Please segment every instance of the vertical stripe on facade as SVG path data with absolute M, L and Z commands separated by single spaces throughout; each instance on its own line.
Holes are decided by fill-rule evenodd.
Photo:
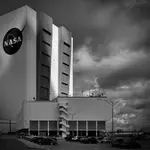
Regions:
M 52 18 L 47 15 L 43 13 L 39 13 L 38 11 L 37 16 L 37 100 L 49 100 L 50 86 L 50 77 L 51 71 L 50 73 L 51 67 L 51 59 L 52 41 Z

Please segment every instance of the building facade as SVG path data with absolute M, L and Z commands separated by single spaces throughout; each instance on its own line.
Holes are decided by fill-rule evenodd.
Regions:
M 72 68 L 73 58 L 73 39 L 70 32 L 64 27 L 58 27 L 53 24 L 52 18 L 45 14 L 40 12 L 36 12 L 28 6 L 23 7 L 2 16 L 0 16 L 1 27 L 0 30 L 0 61 L 1 59 L 0 68 L 0 93 L 1 97 L 0 104 L 0 120 L 11 120 L 15 121 L 24 100 L 31 101 L 35 100 L 40 101 L 49 101 L 59 96 L 72 96 L 73 92 L 73 72 Z M 16 42 L 17 33 L 21 35 L 21 40 L 19 36 L 20 41 Z M 14 45 L 7 45 L 10 44 L 14 41 Z M 15 51 L 12 53 L 6 52 L 8 51 Z M 5 41 L 5 36 L 7 38 Z
M 29 129 L 30 134 L 43 135 L 53 135 L 57 136 L 57 135 L 65 137 L 68 134 L 83 136 L 99 136 L 102 131 L 106 130 L 106 121 L 110 120 L 111 118 L 111 106 L 107 103 L 105 102 L 103 98 L 91 97 L 57 97 L 55 100 L 50 102 L 46 101 L 31 101 L 33 102 L 26 101 L 23 103 L 22 110 L 19 115 L 18 117 L 17 124 L 17 129 Z
M 58 27 L 53 24 L 53 19 L 44 13 L 35 11 L 27 6 L 25 6 L 2 16 L 0 16 L 0 22 L 2 22 L 0 30 L 0 61 L 1 59 L 0 68 L 0 93 L 1 97 L 0 102 L 0 130 L 6 131 L 10 132 L 11 123 L 13 123 L 13 131 L 25 129 L 31 134 L 59 135 L 64 137 L 68 134 L 79 135 L 99 135 L 99 131 L 105 129 L 105 122 L 110 118 L 111 114 L 110 107 L 103 99 L 97 100 L 97 98 L 81 97 L 73 97 L 73 38 L 71 33 L 64 26 Z M 6 126 L 1 124 L 3 120 L 7 120 Z

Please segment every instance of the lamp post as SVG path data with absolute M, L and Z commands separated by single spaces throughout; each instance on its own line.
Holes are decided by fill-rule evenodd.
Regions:
M 71 116 L 73 122 L 73 117 L 78 113 L 69 113 L 67 114 L 71 115 Z M 73 132 L 72 130 L 72 134 L 73 136 Z
M 106 100 L 107 99 L 104 99 L 106 102 L 112 106 L 112 135 L 114 131 L 114 107 L 120 100 L 115 102 Z
M 73 113 L 73 114 L 71 113 L 67 113 L 70 115 L 71 115 L 73 121 L 74 114 L 75 116 L 77 113 Z

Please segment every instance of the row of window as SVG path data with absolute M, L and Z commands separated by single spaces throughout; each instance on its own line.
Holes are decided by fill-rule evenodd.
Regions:
M 96 121 L 87 121 L 87 126 L 86 125 L 86 121 L 78 121 L 78 129 L 86 129 L 86 127 L 88 127 L 89 131 L 91 129 L 96 129 L 96 126 L 97 126 L 98 129 L 104 129 L 105 127 L 105 121 L 97 121 L 97 125 L 96 125 Z M 75 121 L 69 121 L 70 128 L 73 130 L 76 130 L 77 126 L 77 122 Z
M 41 53 L 41 60 L 42 58 L 41 64 L 41 68 L 40 85 L 40 98 L 43 99 L 47 100 L 49 96 L 49 92 L 50 78 L 49 80 L 50 74 L 50 63 L 51 59 L 49 50 L 52 50 L 49 48 L 51 45 L 48 39 L 52 34 L 48 31 L 46 29 L 42 28 L 42 32 L 43 38 L 42 42 L 43 44 L 43 49 L 44 49 Z M 68 76 L 69 71 L 70 57 L 70 45 L 65 42 L 64 43 L 63 61 L 63 70 L 64 70 L 62 74 L 63 75 L 62 80 L 62 88 L 65 89 L 69 89 L 68 83 L 69 79 L 69 74 Z M 64 96 L 68 96 L 68 92 L 61 92 L 61 95 Z
M 39 129 L 43 129 L 41 130 L 46 129 L 47 129 L 48 125 L 48 121 L 39 121 Z M 30 121 L 30 130 L 37 130 L 38 128 L 38 121 Z M 49 129 L 53 130 L 57 130 L 57 121 L 49 121 Z
M 51 33 L 49 31 L 43 28 L 42 29 L 42 45 L 41 60 L 41 65 L 40 80 L 40 99 L 44 100 L 48 100 L 49 98 L 49 91 L 50 93 L 49 89 L 50 83 L 49 84 L 50 80 L 50 66 L 51 56 L 50 58 L 51 54 L 51 41 L 50 43 Z
M 69 69 L 70 59 L 70 54 L 69 56 L 70 52 L 69 54 L 70 46 L 70 45 L 65 42 L 64 43 L 65 46 L 63 54 L 62 70 L 62 78 L 61 87 L 62 89 L 61 96 L 68 96 L 68 92 L 69 86 L 68 84 L 69 80 L 69 74 L 68 76 L 69 72 L 70 68 Z

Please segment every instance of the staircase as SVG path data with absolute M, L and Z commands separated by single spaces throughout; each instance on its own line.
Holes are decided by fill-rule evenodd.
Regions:
M 61 102 L 58 103 L 59 109 L 59 132 L 60 130 L 62 134 L 61 135 L 62 137 L 66 137 L 68 133 L 69 128 L 68 121 L 68 107 L 66 103 L 59 103 Z

